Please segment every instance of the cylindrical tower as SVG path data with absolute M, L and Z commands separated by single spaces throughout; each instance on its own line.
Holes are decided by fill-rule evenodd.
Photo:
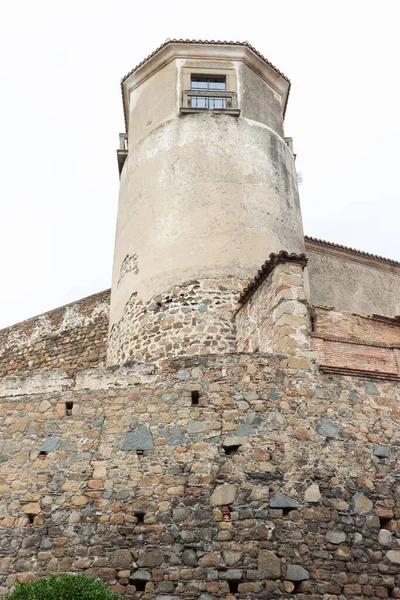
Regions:
M 283 136 L 283 119 L 290 85 L 289 80 L 247 43 L 169 41 L 123 79 L 122 86 L 129 149 L 120 153 L 121 179 L 112 285 L 108 365 L 121 364 L 132 361 L 151 361 L 173 356 L 230 352 L 237 349 L 232 315 L 238 294 L 270 254 L 282 250 L 299 253 L 305 250 L 293 155 Z

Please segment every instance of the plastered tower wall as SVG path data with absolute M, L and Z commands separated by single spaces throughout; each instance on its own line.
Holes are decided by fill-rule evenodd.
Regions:
M 286 78 L 247 47 L 239 45 L 179 44 L 168 44 L 125 79 L 123 85 L 128 133 L 128 155 L 122 170 L 113 272 L 108 359 L 109 364 L 122 364 L 130 360 L 151 360 L 193 352 L 232 351 L 236 346 L 221 339 L 233 336 L 232 315 L 238 293 L 270 253 L 280 251 L 303 252 L 304 242 L 293 155 L 283 137 L 283 117 L 289 85 Z M 236 94 L 237 110 L 185 112 L 185 90 L 190 89 L 190 76 L 209 73 L 226 77 L 227 90 Z M 214 328 L 220 332 L 221 340 L 216 339 Z

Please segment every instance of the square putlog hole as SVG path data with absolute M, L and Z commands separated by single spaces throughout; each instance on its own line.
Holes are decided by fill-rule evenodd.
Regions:
M 196 406 L 199 405 L 200 393 L 200 392 L 196 390 L 191 392 L 191 402 L 192 406 Z

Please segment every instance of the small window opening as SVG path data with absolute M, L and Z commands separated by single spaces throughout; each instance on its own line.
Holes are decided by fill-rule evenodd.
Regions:
M 31 524 L 33 524 L 35 516 L 37 515 L 29 513 L 26 516 L 28 517 L 30 525 Z
M 137 455 L 139 459 L 143 458 L 144 454 L 144 450 L 138 449 L 136 451 L 136 455 Z
M 380 522 L 380 529 L 388 529 L 390 525 L 390 523 L 392 519 L 391 518 L 387 518 L 381 517 L 379 518 Z
M 137 579 L 133 577 L 132 577 L 130 578 L 129 579 L 129 584 L 135 586 L 137 592 L 143 592 L 145 591 L 146 581 L 141 579 Z
M 397 597 L 398 596 L 394 594 L 394 587 L 389 587 L 387 588 L 388 592 L 388 597 L 393 598 L 393 597 Z
M 239 443 L 238 445 L 224 446 L 225 454 L 228 455 L 235 455 L 238 451 L 241 446 Z
M 302 592 L 302 581 L 296 581 L 298 582 L 293 582 L 294 584 L 294 588 L 292 592 L 290 593 L 295 594 L 303 593 Z
M 230 506 L 224 506 L 221 508 L 222 516 L 222 520 L 226 522 L 231 520 L 231 514 L 232 510 Z
M 192 405 L 199 405 L 199 401 L 200 395 L 199 391 L 192 391 L 191 394 L 191 401 Z
M 66 401 L 65 405 L 66 407 L 66 415 L 68 416 L 72 416 L 73 402 L 71 401 Z
M 229 589 L 231 594 L 235 594 L 238 593 L 238 587 L 241 582 L 240 580 L 230 580 L 228 581 Z
M 144 523 L 144 519 L 145 513 L 143 512 L 135 512 L 134 515 L 137 519 L 138 524 L 140 523 Z

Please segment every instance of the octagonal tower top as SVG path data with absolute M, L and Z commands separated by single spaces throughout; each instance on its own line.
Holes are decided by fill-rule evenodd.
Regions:
M 177 60 L 182 62 L 186 60 L 198 61 L 218 61 L 222 63 L 228 61 L 235 63 L 242 62 L 249 67 L 271 87 L 280 103 L 283 117 L 286 111 L 290 88 L 290 80 L 276 67 L 251 45 L 247 42 L 187 40 L 167 39 L 164 43 L 121 79 L 121 86 L 125 123 L 127 132 L 129 131 L 130 111 L 132 107 L 131 95 L 134 90 L 160 69 L 172 61 Z

